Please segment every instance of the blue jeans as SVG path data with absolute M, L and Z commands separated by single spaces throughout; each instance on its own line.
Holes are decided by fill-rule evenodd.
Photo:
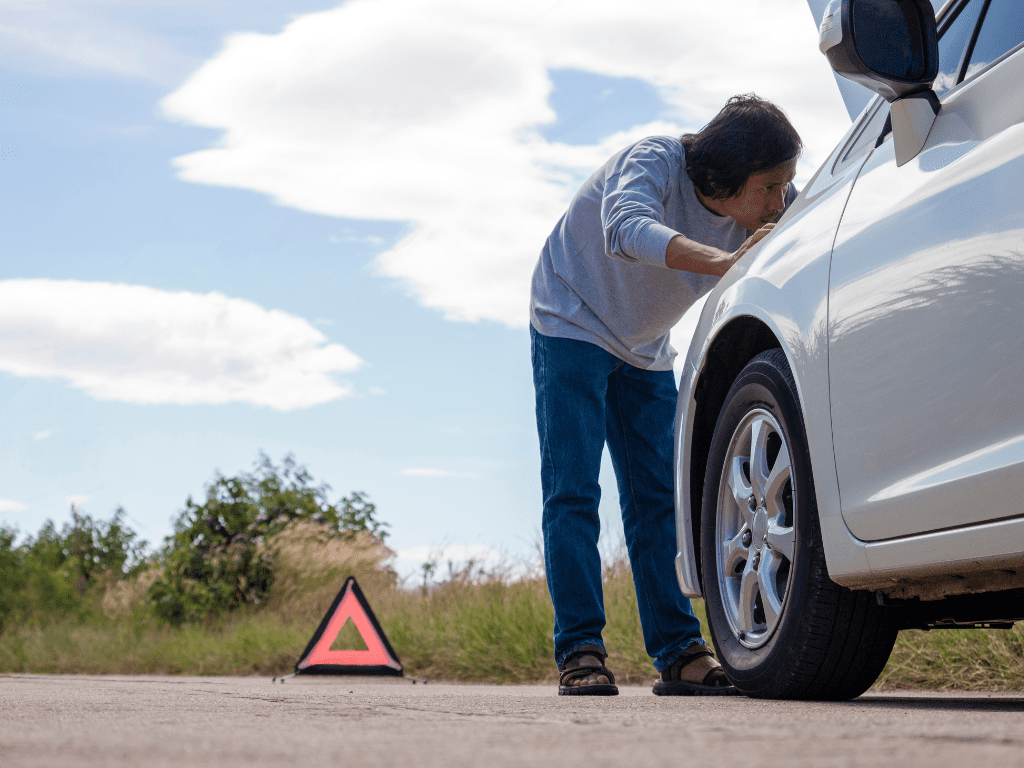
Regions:
M 681 594 L 675 577 L 676 531 L 674 511 L 673 429 L 677 391 L 672 371 L 641 370 L 588 342 L 540 335 L 531 327 L 532 354 L 544 502 L 542 524 L 547 582 L 555 612 L 554 640 L 556 664 L 582 645 L 594 643 L 604 647 L 601 635 L 605 624 L 601 563 L 598 547 L 601 455 L 607 442 L 618 485 L 625 538 L 634 581 L 646 650 L 659 672 L 668 666 L 691 644 L 704 642 L 689 600 Z

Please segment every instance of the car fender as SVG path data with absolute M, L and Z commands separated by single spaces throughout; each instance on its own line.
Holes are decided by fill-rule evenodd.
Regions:
M 837 581 L 862 578 L 870 573 L 864 544 L 851 535 L 842 519 L 832 440 L 828 371 L 827 310 L 830 259 L 835 232 L 857 173 L 853 170 L 819 184 L 816 175 L 773 232 L 737 263 L 709 295 L 702 312 L 682 370 L 676 417 L 676 449 L 677 573 L 682 591 L 689 596 L 700 596 L 694 536 L 691 477 L 699 389 L 714 365 L 721 365 L 722 351 L 714 345 L 739 321 L 760 326 L 762 335 L 767 329 L 786 356 L 795 379 L 804 418 L 820 520 L 824 552 L 831 577 Z M 755 345 L 753 354 L 735 364 L 744 364 L 760 350 Z

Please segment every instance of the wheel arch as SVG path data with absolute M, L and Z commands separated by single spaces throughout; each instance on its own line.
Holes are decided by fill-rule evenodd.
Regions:
M 708 346 L 694 389 L 694 409 L 692 415 L 692 429 L 689 449 L 690 461 L 689 472 L 690 540 L 695 543 L 700 541 L 703 491 L 708 457 L 715 427 L 727 394 L 736 378 L 747 364 L 760 353 L 773 348 L 781 348 L 792 366 L 792 362 L 778 333 L 762 319 L 751 315 L 742 315 L 732 319 L 719 330 Z M 701 579 L 701 548 L 695 545 L 693 551 L 697 577 Z

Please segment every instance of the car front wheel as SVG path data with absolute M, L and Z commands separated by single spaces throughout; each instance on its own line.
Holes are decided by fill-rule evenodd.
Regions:
M 782 350 L 773 349 L 756 356 L 742 371 L 728 393 L 712 439 L 703 494 L 701 541 L 703 587 L 712 639 L 727 675 L 746 695 L 769 698 L 848 699 L 863 693 L 881 673 L 898 634 L 888 610 L 876 604 L 873 593 L 850 591 L 829 580 L 824 559 L 808 449 L 794 380 Z

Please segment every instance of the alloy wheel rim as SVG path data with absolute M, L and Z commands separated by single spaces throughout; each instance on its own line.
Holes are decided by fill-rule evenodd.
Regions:
M 795 547 L 794 517 L 796 501 L 791 456 L 782 429 L 773 415 L 766 410 L 756 409 L 747 414 L 734 431 L 727 453 L 719 489 L 716 528 L 718 583 L 727 619 L 734 635 L 743 646 L 753 649 L 766 644 L 777 628 L 783 613 L 793 566 Z

